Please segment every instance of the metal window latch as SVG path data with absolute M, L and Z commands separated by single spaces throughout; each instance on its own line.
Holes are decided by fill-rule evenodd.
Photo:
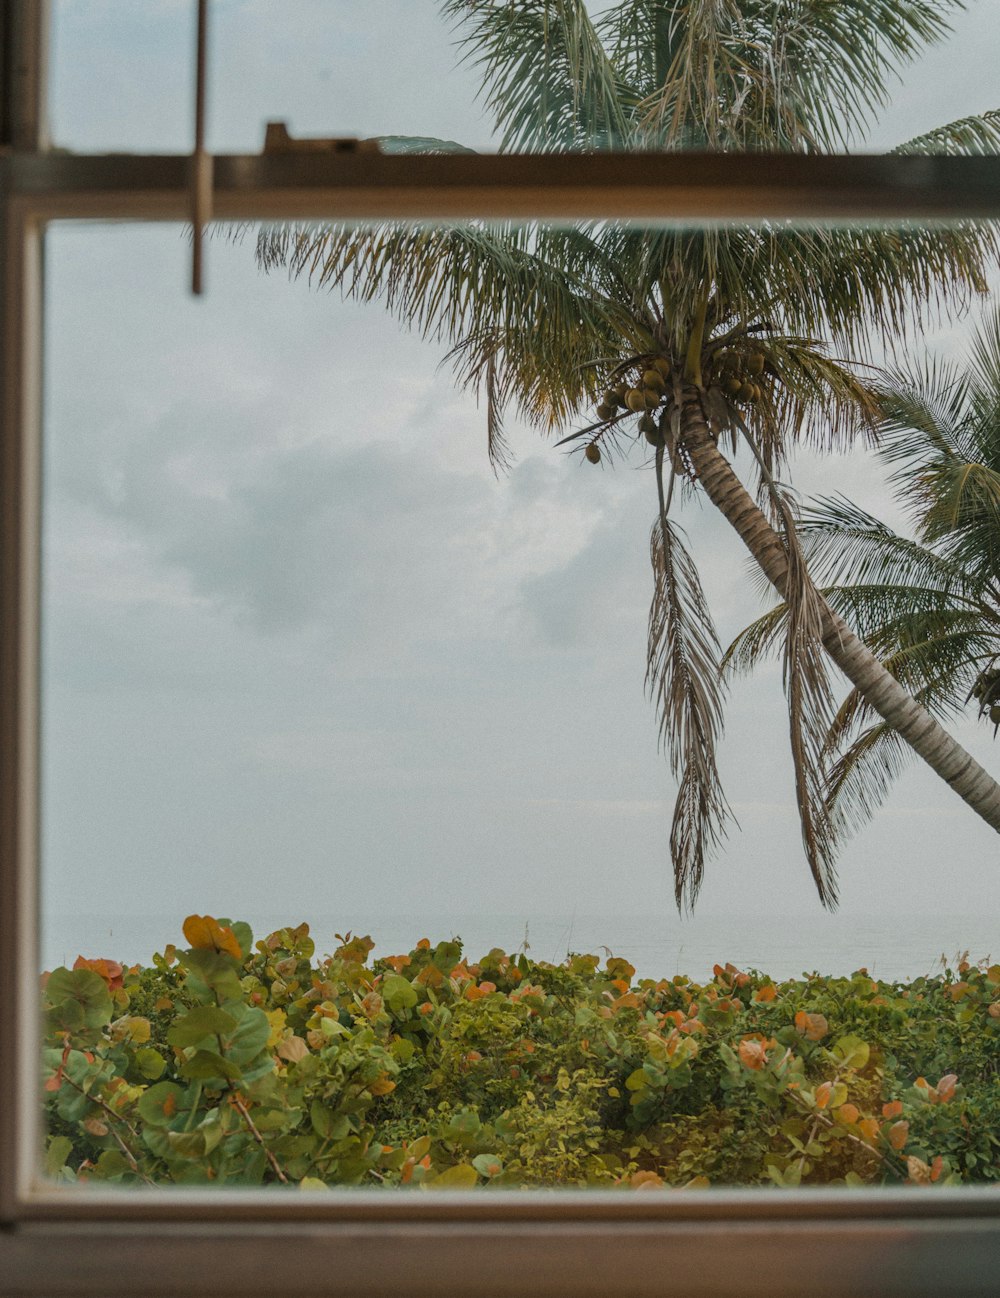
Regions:
M 289 134 L 286 124 L 282 121 L 273 121 L 266 124 L 265 140 L 263 151 L 265 155 L 299 153 L 373 154 L 381 152 L 378 140 L 373 138 L 342 137 L 294 138 Z

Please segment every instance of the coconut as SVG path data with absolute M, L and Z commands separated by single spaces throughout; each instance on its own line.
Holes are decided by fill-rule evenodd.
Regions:
M 658 369 L 652 368 L 644 371 L 642 378 L 643 386 L 649 389 L 661 392 L 665 389 L 664 379 Z
M 596 408 L 597 417 L 601 420 L 608 420 L 612 418 L 616 411 L 616 406 L 608 403 L 601 403 Z
M 585 456 L 587 460 L 593 464 L 599 463 L 601 459 L 601 451 L 597 444 L 592 442 L 588 444 L 585 450 Z
M 604 404 L 616 408 L 624 405 L 624 394 L 621 388 L 613 388 L 606 392 L 603 399 Z
M 665 381 L 671 373 L 671 362 L 669 358 L 665 356 L 658 356 L 653 359 L 652 366 L 657 371 Z
M 665 435 L 654 422 L 651 428 L 644 429 L 644 435 L 648 443 L 655 447 L 662 447 L 665 443 Z
M 643 411 L 646 407 L 646 400 L 643 392 L 636 388 L 630 388 L 625 394 L 625 404 L 630 411 L 637 412 Z
M 740 400 L 748 402 L 752 401 L 756 399 L 755 394 L 757 390 L 756 385 L 749 382 L 742 382 L 738 393 Z
M 643 433 L 647 433 L 656 429 L 656 422 L 650 414 L 646 413 L 638 420 L 638 430 Z
M 763 373 L 765 362 L 765 357 L 763 353 L 759 352 L 755 352 L 750 354 L 746 362 L 746 371 L 753 377 L 758 377 Z
M 989 710 L 989 716 L 991 721 L 995 724 L 1000 724 L 1000 703 L 993 703 Z
M 726 393 L 730 396 L 738 396 L 743 385 L 741 379 L 736 376 L 731 376 L 724 380 L 723 386 Z
M 663 397 L 663 393 L 661 389 L 644 388 L 643 393 L 645 408 L 649 409 L 653 409 L 659 404 Z

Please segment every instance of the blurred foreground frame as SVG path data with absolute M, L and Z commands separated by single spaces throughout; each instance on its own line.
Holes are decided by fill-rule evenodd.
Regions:
M 37 862 L 39 469 L 41 430 L 43 235 L 48 220 L 189 220 L 192 164 L 188 156 L 74 156 L 49 151 L 45 126 L 47 0 L 0 0 L 0 171 L 2 455 L 0 626 L 0 1088 L 0 1294 L 162 1295 L 226 1294 L 437 1295 L 493 1294 L 582 1295 L 790 1296 L 993 1295 L 1000 1270 L 1000 1201 L 995 1190 L 814 1191 L 520 1192 L 516 1194 L 150 1190 L 118 1193 L 57 1187 L 40 1179 Z M 685 155 L 633 157 L 620 155 L 419 157 L 345 151 L 214 158 L 213 209 L 216 221 L 310 220 L 614 219 L 687 225 L 739 221 L 947 221 L 1000 218 L 1000 159 Z

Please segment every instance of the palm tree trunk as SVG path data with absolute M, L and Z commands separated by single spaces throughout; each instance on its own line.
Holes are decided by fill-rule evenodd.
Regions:
M 832 659 L 870 705 L 957 794 L 996 831 L 1000 833 L 1000 786 L 897 681 L 839 616 L 827 607 L 823 615 L 823 644 Z M 697 391 L 686 394 L 682 414 L 681 437 L 705 494 L 733 526 L 771 584 L 785 599 L 788 571 L 784 544 L 717 447 L 709 429 Z

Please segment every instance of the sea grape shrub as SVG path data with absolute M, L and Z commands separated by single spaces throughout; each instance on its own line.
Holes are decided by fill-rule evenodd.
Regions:
M 704 985 L 683 977 L 638 980 L 626 959 L 579 954 L 556 966 L 494 948 L 476 963 L 464 956 L 460 941 L 419 941 L 410 953 L 372 961 L 372 938 L 338 934 L 333 952 L 319 958 L 307 924 L 281 929 L 256 943 L 248 925 L 192 915 L 183 924 L 187 947 L 168 946 L 146 967 L 125 968 L 111 959 L 84 959 L 43 976 L 45 1168 L 56 1179 L 141 1185 L 183 1184 L 461 1188 L 595 1185 L 642 1189 L 719 1184 L 854 1185 L 902 1182 L 922 1186 L 1000 1179 L 1000 966 L 968 964 L 905 984 L 876 981 L 863 970 L 847 979 L 810 975 L 782 982 L 726 964 Z

